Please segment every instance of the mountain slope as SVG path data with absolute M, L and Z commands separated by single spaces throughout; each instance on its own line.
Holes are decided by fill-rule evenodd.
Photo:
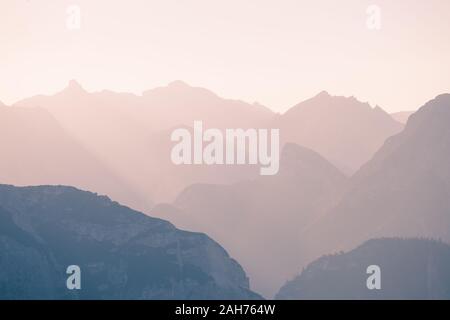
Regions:
M 346 177 L 319 155 L 311 150 L 292 144 L 287 144 L 282 150 L 279 174 L 272 176 L 260 176 L 252 180 L 229 185 L 196 184 L 185 189 L 177 198 L 172 207 L 167 205 L 160 205 L 153 209 L 152 214 L 172 221 L 179 227 L 206 232 L 215 238 L 240 261 L 251 277 L 253 287 L 258 291 L 270 297 L 286 279 L 294 275 L 302 259 L 304 246 L 299 240 L 301 235 L 328 207 L 337 202 L 346 182 Z M 293 252 L 299 253 L 293 256 Z
M 142 97 L 145 106 L 151 110 L 153 117 L 153 122 L 152 127 L 158 130 L 162 130 L 181 125 L 190 126 L 197 120 L 201 120 L 207 126 L 215 128 L 253 128 L 266 127 L 268 122 L 274 117 L 274 113 L 270 109 L 258 104 L 249 104 L 239 100 L 225 99 L 206 89 L 198 87 L 193 87 L 181 81 L 174 81 L 166 86 L 145 91 Z
M 216 166 L 212 169 L 207 166 L 176 166 L 171 162 L 170 151 L 175 144 L 170 139 L 171 132 L 178 127 L 191 127 L 194 120 L 202 120 L 205 128 L 258 128 L 271 120 L 274 114 L 268 109 L 259 105 L 251 105 L 243 102 L 221 98 L 206 89 L 192 87 L 179 81 L 172 83 L 167 86 L 147 91 L 141 96 L 131 94 L 106 91 L 90 93 L 86 91 L 75 81 L 71 81 L 65 89 L 53 96 L 37 96 L 17 102 L 14 106 L 31 107 L 40 106 L 49 111 L 66 130 L 96 156 L 128 181 L 145 197 L 161 202 L 172 201 L 181 190 L 194 183 L 226 183 L 235 182 L 253 176 L 253 170 L 248 174 L 237 166 Z M 148 211 L 151 206 L 137 208 Z M 125 200 L 125 204 L 133 204 Z
M 151 202 L 141 196 L 129 183 L 100 160 L 65 131 L 49 112 L 41 108 L 25 108 L 0 106 L 0 144 L 2 152 L 0 159 L 0 182 L 21 185 L 64 184 L 71 185 L 88 190 L 96 191 L 107 194 L 121 201 L 127 199 L 130 205 L 138 207 Z
M 385 139 L 401 131 L 404 126 L 395 121 L 379 107 L 371 108 L 369 104 L 360 102 L 352 97 L 348 98 L 336 96 L 331 96 L 326 92 L 321 92 L 320 94 L 293 107 L 278 118 L 273 126 L 280 128 L 283 141 L 296 143 L 309 148 L 319 153 L 346 173 L 354 173 L 362 165 L 370 159 L 373 155 L 383 144 Z
M 384 236 L 430 237 L 450 241 L 450 128 L 450 94 L 443 94 L 432 100 L 411 116 L 403 132 L 387 140 L 384 146 L 377 153 L 352 179 L 348 190 L 340 203 L 318 224 L 310 232 L 310 237 L 303 240 L 314 243 L 320 240 L 320 253 L 340 249 L 347 249 L 367 239 Z
M 411 239 L 374 239 L 366 242 L 350 252 L 324 256 L 308 265 L 299 276 L 285 284 L 277 295 L 277 299 L 450 299 L 450 247 L 446 244 L 429 240 Z M 380 267 L 381 290 L 368 290 L 366 283 L 368 278 L 367 267 L 375 264 Z
M 239 264 L 229 257 L 223 248 L 205 235 L 178 230 L 168 222 L 150 217 L 122 206 L 103 197 L 69 187 L 26 187 L 22 188 L 0 185 L 0 299 L 244 299 L 260 298 L 249 290 L 247 277 Z M 69 291 L 65 287 L 67 276 L 65 271 L 68 265 L 80 265 L 82 290 Z

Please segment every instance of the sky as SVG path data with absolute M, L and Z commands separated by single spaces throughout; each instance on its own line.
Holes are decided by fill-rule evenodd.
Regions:
M 244 0 L 126 0 L 0 0 L 0 101 L 7 104 L 37 94 L 52 94 L 64 88 L 70 79 L 77 79 L 88 92 L 106 89 L 137 93 L 178 80 L 210 89 L 223 97 L 261 103 L 279 113 L 325 89 L 332 95 L 354 96 L 373 105 L 378 105 L 390 112 L 416 109 L 439 94 L 450 91 L 450 1 L 446 0 L 340 0 Z M 366 11 L 371 4 L 380 9 L 379 29 L 368 28 L 367 21 L 371 16 Z M 81 11 L 79 28 L 72 23 L 73 11 L 67 11 L 73 4 Z

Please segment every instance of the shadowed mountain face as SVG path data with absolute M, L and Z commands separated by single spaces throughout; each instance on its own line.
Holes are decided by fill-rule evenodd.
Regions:
M 222 99 L 206 89 L 191 87 L 179 81 L 170 84 L 166 87 L 159 88 L 145 92 L 143 96 L 105 91 L 94 93 L 88 93 L 76 82 L 72 80 L 62 92 L 52 96 L 37 96 L 18 102 L 14 106 L 32 107 L 41 106 L 50 112 L 68 132 L 119 175 L 123 177 L 144 197 L 158 202 L 172 201 L 181 190 L 194 183 L 231 183 L 254 176 L 257 172 L 257 167 L 252 168 L 235 166 L 177 166 L 172 163 L 170 156 L 171 149 L 175 143 L 170 140 L 172 129 L 192 126 L 194 120 L 202 120 L 205 128 L 211 127 L 224 128 L 259 128 L 273 118 L 273 113 L 268 109 L 259 105 L 252 105 L 239 101 Z M 144 205 L 136 207 L 148 211 L 151 205 Z M 124 204 L 136 206 L 132 201 L 124 201 Z
M 383 144 L 385 139 L 401 131 L 404 126 L 393 119 L 379 107 L 371 108 L 369 104 L 360 102 L 352 97 L 348 98 L 336 96 L 330 96 L 327 92 L 323 92 L 318 95 L 293 107 L 277 119 L 274 127 L 281 127 L 281 137 L 284 142 L 293 142 L 312 149 L 319 153 L 349 175 L 359 169 L 361 165 L 368 161 Z
M 247 277 L 238 263 L 231 259 L 222 247 L 203 234 L 182 231 L 165 221 L 149 217 L 94 194 L 69 187 L 30 187 L 22 188 L 0 185 L 0 299 L 256 299 L 260 297 L 250 291 Z M 66 268 L 70 265 L 80 265 L 82 290 L 69 291 L 66 287 Z
M 104 193 L 114 197 L 120 201 L 125 200 L 136 206 L 140 206 L 148 201 L 139 195 L 134 188 L 88 150 L 69 135 L 47 111 L 41 108 L 24 108 L 0 106 L 0 144 L 1 148 L 0 167 L 0 182 L 18 185 L 63 184 L 70 185 L 89 190 Z
M 429 240 L 409 239 L 405 240 L 395 239 L 376 239 L 368 241 L 350 252 L 324 256 L 308 265 L 299 276 L 285 284 L 277 295 L 277 299 L 450 299 L 450 247 L 446 244 Z M 368 290 L 366 283 L 368 278 L 367 267 L 375 264 L 380 267 L 380 278 L 381 290 Z
M 364 166 L 351 180 L 351 184 L 341 202 L 327 214 L 326 218 L 316 225 L 303 240 L 320 244 L 316 246 L 316 252 L 329 252 L 339 249 L 347 249 L 367 239 L 384 236 L 429 237 L 450 241 L 450 126 L 450 94 L 443 94 L 432 100 L 411 116 L 404 131 L 388 140 L 371 161 Z
M 240 261 L 251 277 L 253 288 L 270 298 L 284 281 L 295 274 L 299 265 L 302 261 L 304 248 L 299 236 L 329 207 L 337 201 L 346 183 L 346 177 L 318 154 L 308 149 L 292 144 L 287 144 L 282 151 L 279 174 L 272 176 L 265 176 L 231 185 L 213 185 L 199 184 L 189 187 L 180 194 L 172 206 L 166 205 L 155 206 L 151 214 L 168 219 L 179 227 L 206 232 L 216 239 Z
M 415 111 L 401 111 L 403 112 L 398 112 L 390 114 L 393 119 L 403 124 L 406 124 L 409 118 L 414 112 Z

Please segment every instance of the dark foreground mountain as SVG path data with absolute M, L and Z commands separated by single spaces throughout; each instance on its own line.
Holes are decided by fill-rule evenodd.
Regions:
M 249 290 L 249 281 L 240 265 L 230 257 L 222 247 L 203 234 L 181 231 L 166 221 L 152 218 L 111 201 L 106 197 L 68 187 L 27 187 L 19 188 L 0 184 L 0 299 L 251 299 L 260 297 Z M 66 287 L 66 268 L 70 265 L 78 265 L 81 269 L 81 290 L 70 291 Z
M 299 276 L 282 287 L 277 296 L 278 299 L 450 299 L 450 245 L 430 240 L 410 239 L 405 240 L 390 238 L 367 241 L 362 245 L 350 252 L 324 256 L 308 265 Z M 371 265 L 376 265 L 380 267 L 380 290 L 375 289 L 369 290 L 366 284 L 368 278 L 367 269 Z

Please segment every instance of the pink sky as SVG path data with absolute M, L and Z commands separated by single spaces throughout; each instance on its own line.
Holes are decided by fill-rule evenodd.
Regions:
M 291 0 L 229 0 L 225 1 L 207 0 L 132 0 L 122 1 L 100 0 L 1 0 L 0 5 L 0 101 L 11 104 L 22 98 L 39 93 L 50 94 L 62 89 L 69 79 L 76 78 L 88 91 L 107 89 L 137 93 L 179 79 L 192 85 L 206 87 L 225 97 L 260 102 L 277 111 L 283 111 L 295 104 L 325 89 L 335 95 L 355 96 L 374 105 L 378 104 L 390 112 L 416 108 L 440 93 L 449 92 L 450 76 L 450 0 L 375 0 L 313 1 Z M 366 9 L 371 4 L 377 4 L 382 10 L 381 30 L 373 31 L 366 27 Z M 66 26 L 66 8 L 72 4 L 79 5 L 82 19 L 80 30 L 69 30 Z

